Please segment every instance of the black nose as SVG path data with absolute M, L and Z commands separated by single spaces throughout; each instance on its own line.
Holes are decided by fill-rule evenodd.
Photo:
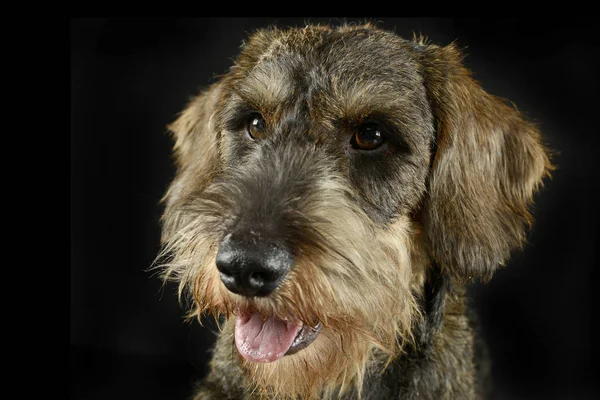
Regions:
M 265 240 L 258 240 L 255 236 L 245 235 L 227 235 L 219 247 L 216 259 L 216 265 L 220 273 L 220 277 L 227 289 L 234 293 L 248 297 L 257 296 L 262 297 L 270 295 L 281 283 L 293 265 L 293 256 L 288 249 Z

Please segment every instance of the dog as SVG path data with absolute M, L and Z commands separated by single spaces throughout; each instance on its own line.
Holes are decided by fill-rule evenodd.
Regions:
M 512 251 L 522 247 L 533 219 L 529 210 L 535 193 L 552 171 L 551 158 L 537 127 L 511 105 L 483 90 L 462 63 L 463 56 L 457 45 L 437 46 L 420 35 L 407 40 L 371 24 L 333 26 L 311 25 L 300 28 L 264 28 L 251 34 L 230 70 L 193 99 L 168 127 L 172 134 L 177 172 L 163 199 L 161 269 L 165 279 L 178 282 L 180 301 L 188 300 L 190 319 L 213 314 L 220 327 L 208 374 L 199 384 L 194 399 L 483 399 L 490 366 L 465 289 L 472 282 L 487 282 L 498 267 L 505 265 Z

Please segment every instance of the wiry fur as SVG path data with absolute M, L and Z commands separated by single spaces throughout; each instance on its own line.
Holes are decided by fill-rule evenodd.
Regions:
M 276 364 L 245 365 L 255 378 L 258 390 L 269 386 L 268 393 L 297 393 L 307 399 L 313 389 L 328 382 L 326 390 L 337 391 L 353 386 L 362 387 L 362 378 L 372 353 L 377 350 L 391 357 L 401 350 L 402 340 L 410 339 L 410 325 L 418 316 L 416 302 L 409 286 L 411 270 L 397 265 L 409 265 L 409 222 L 401 216 L 384 231 L 373 225 L 363 211 L 345 199 L 348 185 L 330 178 L 334 174 L 325 168 L 321 172 L 315 160 L 307 157 L 289 162 L 290 169 L 279 173 L 304 171 L 319 186 L 312 197 L 289 199 L 281 219 L 290 219 L 293 228 L 302 231 L 298 236 L 296 266 L 280 289 L 267 299 L 247 299 L 227 292 L 221 283 L 214 262 L 218 244 L 226 231 L 220 232 L 220 225 L 230 214 L 239 212 L 230 200 L 234 195 L 233 190 L 245 192 L 244 188 L 218 183 L 207 187 L 201 197 L 192 197 L 190 204 L 181 205 L 187 218 L 194 217 L 179 229 L 167 249 L 175 255 L 168 265 L 168 273 L 181 282 L 181 288 L 190 287 L 196 307 L 191 314 L 198 315 L 205 311 L 221 313 L 230 317 L 238 307 L 258 310 L 264 315 L 276 315 L 283 319 L 294 317 L 311 326 L 321 321 L 325 329 L 309 350 L 284 358 Z M 247 183 L 257 178 L 244 172 L 240 181 Z M 294 180 L 288 176 L 281 176 L 281 184 Z M 381 291 L 364 291 L 364 286 L 380 288 Z M 347 229 L 338 229 L 343 224 Z M 231 323 L 226 325 L 226 333 Z
M 194 99 L 172 125 L 178 173 L 164 198 L 163 235 L 164 249 L 159 258 L 166 278 L 180 282 L 180 295 L 191 299 L 190 317 L 210 313 L 223 321 L 209 373 L 196 398 L 436 398 L 474 398 L 481 395 L 479 352 L 472 319 L 467 310 L 463 284 L 472 277 L 487 279 L 525 239 L 525 226 L 532 221 L 528 210 L 534 191 L 551 168 L 537 129 L 503 102 L 483 91 L 461 64 L 461 56 L 454 45 L 442 48 L 417 39 L 410 42 L 369 25 L 337 27 L 310 26 L 300 29 L 258 31 L 248 40 L 230 72 Z M 214 260 L 222 239 L 233 230 L 250 231 L 285 243 L 293 251 L 294 265 L 281 286 L 267 298 L 246 298 L 229 292 L 221 282 Z M 240 309 L 323 327 L 321 334 L 308 348 L 269 364 L 256 364 L 241 359 L 233 343 L 233 320 Z M 387 128 L 388 141 L 382 151 L 366 154 L 350 149 L 347 141 L 362 123 L 375 120 Z M 252 141 L 244 134 L 244 120 L 259 111 L 269 127 L 264 136 Z

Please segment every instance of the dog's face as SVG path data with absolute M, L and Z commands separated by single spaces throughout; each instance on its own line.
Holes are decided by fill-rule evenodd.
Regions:
M 195 301 L 194 315 L 206 311 L 227 316 L 225 331 L 231 333 L 245 367 L 259 388 L 291 394 L 306 394 L 324 382 L 358 384 L 373 350 L 396 354 L 419 315 L 417 303 L 431 259 L 453 279 L 489 278 L 511 249 L 521 244 L 531 196 L 549 165 L 536 130 L 511 109 L 482 90 L 461 66 L 459 53 L 452 47 L 445 48 L 404 40 L 393 34 L 369 26 L 258 31 L 249 39 L 229 73 L 195 99 L 170 128 L 174 132 L 178 172 L 165 198 L 163 237 L 166 251 L 171 257 L 166 274 L 180 281 L 182 291 L 189 290 Z

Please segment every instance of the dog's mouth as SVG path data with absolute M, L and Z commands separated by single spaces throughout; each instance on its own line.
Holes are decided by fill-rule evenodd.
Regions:
M 293 354 L 307 347 L 316 339 L 322 328 L 320 323 L 313 327 L 305 325 L 300 322 L 293 322 L 285 321 L 274 316 L 266 317 L 257 312 L 237 312 L 235 324 L 235 341 L 238 351 L 243 358 L 251 362 L 266 363 L 278 360 L 284 356 Z

